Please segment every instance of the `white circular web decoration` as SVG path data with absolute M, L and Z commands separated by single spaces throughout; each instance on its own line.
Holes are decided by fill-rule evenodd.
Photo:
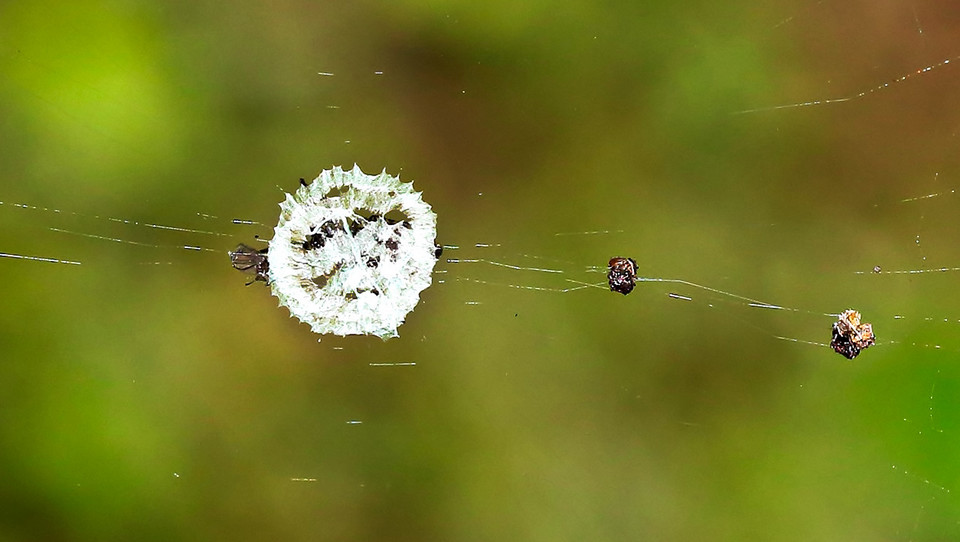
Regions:
M 371 334 L 385 339 L 398 336 L 397 328 L 418 303 L 420 292 L 430 286 L 439 248 L 436 244 L 436 215 L 413 186 L 383 172 L 378 175 L 365 175 L 356 164 L 352 170 L 345 171 L 338 167 L 324 171 L 309 184 L 301 182 L 301 187 L 280 204 L 281 214 L 267 252 L 268 280 L 273 293 L 293 316 L 310 325 L 315 333 L 340 335 Z

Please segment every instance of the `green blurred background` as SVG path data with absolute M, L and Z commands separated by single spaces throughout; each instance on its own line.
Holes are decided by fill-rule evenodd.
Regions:
M 0 13 L 0 251 L 83 261 L 81 267 L 0 259 L 0 540 L 943 540 L 960 538 L 960 386 L 960 312 L 955 273 L 856 275 L 879 265 L 888 271 L 960 265 L 957 199 L 952 195 L 905 203 L 900 200 L 958 186 L 959 70 L 950 65 L 847 103 L 736 114 L 748 109 L 856 94 L 960 54 L 960 7 L 929 2 L 590 2 L 401 0 L 393 2 L 4 2 Z M 317 337 L 229 266 L 226 251 L 258 234 L 269 239 L 282 193 L 325 167 L 354 164 L 411 178 L 439 214 L 440 241 L 465 247 L 446 255 L 559 267 L 578 280 L 603 280 L 581 270 L 618 255 L 635 257 L 645 277 L 679 278 L 803 311 L 766 311 L 682 285 L 643 283 L 628 298 L 594 289 L 560 294 L 466 281 L 567 288 L 553 276 L 447 263 L 395 339 Z M 776 338 L 827 343 L 832 312 L 859 308 L 882 342 L 850 363 L 826 348 Z M 200 253 L 118 243 L 50 231 L 51 227 L 151 244 L 198 244 L 218 251 Z M 179 234 L 105 220 L 94 215 L 223 232 L 230 236 Z M 56 208 L 78 214 L 21 209 L 11 202 Z M 234 217 L 260 221 L 266 227 L 232 226 Z M 610 234 L 556 236 L 598 229 Z

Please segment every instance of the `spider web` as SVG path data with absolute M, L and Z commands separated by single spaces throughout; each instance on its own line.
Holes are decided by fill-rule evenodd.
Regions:
M 955 15 L 923 3 L 841 5 L 821 2 L 730 18 L 746 28 L 734 41 L 678 26 L 693 44 L 646 58 L 615 57 L 616 77 L 585 68 L 619 47 L 642 51 L 647 41 L 619 42 L 600 25 L 550 54 L 516 36 L 510 44 L 537 67 L 511 60 L 514 50 L 466 33 L 470 54 L 449 47 L 462 28 L 441 18 L 428 40 L 394 35 L 374 54 L 354 48 L 299 57 L 268 72 L 280 91 L 255 80 L 221 104 L 265 135 L 246 138 L 258 150 L 241 157 L 230 144 L 200 159 L 166 139 L 159 152 L 111 117 L 125 117 L 145 132 L 182 129 L 180 116 L 166 122 L 162 96 L 147 95 L 143 105 L 126 100 L 126 89 L 79 75 L 20 41 L 0 43 L 3 60 L 16 73 L 6 88 L 25 109 L 7 125 L 24 132 L 2 169 L 13 181 L 0 196 L 0 220 L 6 232 L 0 271 L 12 292 L 7 324 L 14 348 L 17 370 L 74 400 L 89 394 L 104 411 L 125 404 L 118 422 L 95 408 L 81 419 L 117 431 L 141 418 L 156 425 L 124 439 L 118 457 L 167 437 L 174 443 L 118 470 L 70 459 L 43 479 L 42 499 L 79 483 L 91 498 L 145 475 L 163 495 L 249 491 L 257 502 L 307 513 L 303 500 L 322 509 L 327 519 L 354 507 L 375 522 L 334 521 L 347 535 L 378 534 L 397 506 L 418 535 L 568 531 L 591 532 L 586 516 L 605 510 L 659 510 L 610 522 L 607 535 L 649 532 L 680 538 L 761 533 L 763 538 L 940 539 L 960 534 L 956 456 L 960 311 L 955 286 L 958 268 L 956 129 L 952 90 L 960 78 Z M 281 195 L 329 165 L 354 163 L 413 179 L 437 212 L 443 253 L 434 283 L 393 342 L 363 337 L 316 340 L 265 291 L 231 270 L 226 250 L 270 236 Z M 878 344 L 848 362 L 827 347 L 834 315 L 849 307 L 859 310 L 878 334 Z M 604 265 L 612 255 L 636 258 L 642 280 L 627 297 L 607 291 Z M 526 519 L 508 512 L 493 528 L 482 511 L 446 524 L 434 518 L 477 501 L 494 514 L 505 491 L 511 507 L 539 502 Z M 43 148 L 44 122 L 65 127 L 79 142 L 58 157 Z M 103 457 L 107 435 L 86 439 L 77 458 Z M 18 399 L 62 415 L 69 407 L 40 394 Z M 36 413 L 36 432 L 61 436 L 75 433 Z M 12 458 L 34 475 L 57 461 L 48 451 L 34 463 Z M 34 450 L 54 447 L 32 431 L 10 429 L 8 436 L 31 435 Z M 78 83 L 62 95 L 44 80 L 66 76 Z M 677 18 L 709 28 L 708 13 Z M 225 509 L 204 508 L 203 519 L 231 517 Z M 145 152 L 129 164 L 116 156 L 129 148 Z M 272 42 L 303 53 L 296 39 Z M 39 326 L 54 337 L 38 348 Z M 283 524 L 280 515 L 266 515 L 263 526 Z M 113 151 L 101 169 L 95 153 Z M 579 54 L 574 68 L 559 60 Z M 309 521 L 291 533 L 311 533 Z

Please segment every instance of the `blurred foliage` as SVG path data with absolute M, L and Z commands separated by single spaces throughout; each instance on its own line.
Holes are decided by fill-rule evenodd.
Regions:
M 398 2 L 150 3 L 116 1 L 8 2 L 0 5 L 0 251 L 82 261 L 74 267 L 0 258 L 5 310 L 0 311 L 0 470 L 0 540 L 198 539 L 439 540 L 940 540 L 958 537 L 958 482 L 957 295 L 951 274 L 857 275 L 853 271 L 957 266 L 956 199 L 899 200 L 954 187 L 957 173 L 952 65 L 847 103 L 740 113 L 745 110 L 852 95 L 956 55 L 956 10 L 927 3 L 634 3 L 407 0 Z M 553 275 L 447 263 L 395 340 L 324 337 L 320 343 L 258 284 L 245 288 L 225 255 L 237 243 L 270 236 L 282 193 L 325 167 L 354 164 L 411 178 L 440 215 L 440 242 L 463 246 L 448 257 L 479 257 L 577 272 L 616 255 L 636 257 L 644 276 L 679 278 L 802 311 L 761 311 L 722 295 L 681 285 L 643 283 L 627 298 L 592 289 L 560 294 L 473 282 L 568 288 Z M 850 363 L 824 348 L 776 338 L 828 342 L 831 313 L 852 307 L 872 321 L 881 343 Z M 184 233 L 122 223 L 116 218 L 224 233 Z M 61 233 L 50 227 L 140 243 L 132 244 Z M 234 226 L 232 217 L 259 221 L 259 228 Z M 690 303 L 667 298 L 672 290 L 694 298 Z M 62 212 L 14 207 L 17 201 Z M 178 250 L 186 243 L 216 252 Z

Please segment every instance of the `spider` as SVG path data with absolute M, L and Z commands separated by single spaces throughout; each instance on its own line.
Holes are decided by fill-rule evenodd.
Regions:
M 234 251 L 229 252 L 231 262 L 234 268 L 245 273 L 255 273 L 254 279 L 247 283 L 248 286 L 256 281 L 269 282 L 268 272 L 269 270 L 269 263 L 267 257 L 267 248 L 258 250 L 241 243 L 237 247 Z
M 637 264 L 635 260 L 631 258 L 615 257 L 608 261 L 608 279 L 610 290 L 626 295 L 630 293 L 634 288 L 637 277 Z
M 868 323 L 861 323 L 861 316 L 859 312 L 851 309 L 845 311 L 839 315 L 839 319 L 833 324 L 831 341 L 830 346 L 838 353 L 849 359 L 854 359 L 864 349 L 875 344 L 875 336 L 872 329 L 872 325 Z

